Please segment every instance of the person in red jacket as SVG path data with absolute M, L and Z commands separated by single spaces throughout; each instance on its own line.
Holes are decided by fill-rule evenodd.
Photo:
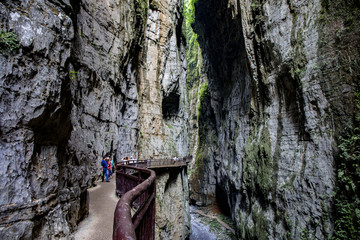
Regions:
M 112 175 L 112 166 L 111 161 L 109 157 L 107 157 L 107 167 L 110 178 Z

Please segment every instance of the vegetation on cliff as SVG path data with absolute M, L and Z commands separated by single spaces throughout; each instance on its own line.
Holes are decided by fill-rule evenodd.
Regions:
M 210 104 L 210 87 L 204 74 L 204 69 L 202 51 L 198 39 L 198 35 L 194 32 L 195 26 L 195 5 L 198 0 L 184 0 L 184 15 L 183 34 L 185 35 L 186 43 L 187 76 L 187 87 L 189 96 L 193 99 L 193 102 L 191 111 L 193 121 L 197 127 L 194 131 L 194 139 L 199 142 L 194 150 L 196 153 L 194 169 L 191 169 L 191 174 L 190 178 L 191 186 L 191 199 L 197 201 L 201 204 L 207 204 L 210 199 L 214 198 L 213 194 L 209 192 L 205 194 L 203 193 L 202 189 L 206 188 L 206 178 L 205 173 L 210 165 L 209 162 L 209 156 L 211 155 L 211 151 L 209 147 L 213 145 L 214 137 L 216 134 L 214 131 L 214 125 L 213 121 L 214 117 Z
M 360 91 L 355 94 L 356 99 L 355 100 L 356 105 L 355 123 L 354 127 L 348 130 L 348 134 L 344 137 L 341 137 L 339 146 L 341 153 L 337 163 L 337 181 L 338 179 L 337 189 L 335 197 L 335 230 L 333 239 L 359 239 L 360 235 Z
M 184 17 L 185 19 L 183 28 L 184 34 L 186 38 L 186 48 L 187 70 L 187 83 L 190 88 L 199 81 L 201 75 L 200 72 L 200 68 L 202 64 L 202 60 L 201 53 L 199 45 L 197 38 L 198 38 L 197 34 L 193 30 L 192 25 L 195 20 L 195 5 L 198 0 L 184 0 Z
M 339 150 L 339 156 L 336 160 L 336 169 L 337 185 L 334 200 L 334 231 L 332 239 L 359 239 L 360 235 L 360 136 L 360 69 L 359 65 L 360 57 L 360 30 L 357 25 L 360 21 L 360 6 L 359 2 L 355 0 L 345 1 L 346 0 L 338 1 L 322 0 L 322 9 L 319 16 L 319 20 L 322 31 L 321 47 L 323 55 L 332 57 L 332 62 L 324 61 L 321 67 L 324 76 L 334 82 L 335 87 L 328 91 L 330 95 L 336 94 L 337 86 L 349 86 L 350 92 L 342 91 L 344 97 L 340 102 L 337 97 L 330 101 L 334 112 L 335 124 L 338 124 L 337 131 L 337 136 L 340 136 L 338 144 Z M 344 114 L 348 115 L 345 119 Z
M 0 29 L 0 48 L 2 52 L 4 52 L 8 50 L 13 51 L 19 48 L 20 47 L 17 35 L 15 33 L 11 32 L 7 32 Z
M 199 100 L 197 109 L 198 113 L 198 121 L 199 119 L 200 114 L 201 116 L 201 111 L 202 103 L 204 102 L 205 98 L 209 93 L 208 87 L 208 83 L 206 82 L 200 86 L 199 96 Z

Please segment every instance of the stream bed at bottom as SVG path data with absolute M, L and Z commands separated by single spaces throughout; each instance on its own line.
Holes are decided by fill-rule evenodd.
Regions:
M 231 220 L 229 217 L 219 214 L 213 212 L 207 208 L 203 208 L 192 206 L 190 206 L 191 223 L 192 233 L 190 236 L 189 240 L 228 240 L 237 239 L 232 228 Z

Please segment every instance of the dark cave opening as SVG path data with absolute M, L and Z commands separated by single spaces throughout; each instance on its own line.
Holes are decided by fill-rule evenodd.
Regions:
M 216 206 L 218 206 L 218 210 L 220 210 L 221 214 L 231 217 L 231 213 L 230 208 L 227 197 L 227 193 L 226 192 L 221 186 L 217 185 L 216 188 Z
M 180 95 L 177 93 L 171 92 L 168 96 L 164 97 L 162 101 L 162 107 L 163 117 L 165 118 L 169 118 L 172 116 L 177 115 L 177 114 L 179 110 Z

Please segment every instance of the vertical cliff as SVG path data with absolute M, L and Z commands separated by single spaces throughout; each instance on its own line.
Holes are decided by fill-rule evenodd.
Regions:
M 353 219 L 359 219 L 357 205 L 359 182 L 358 164 L 359 106 L 359 37 L 360 5 L 356 0 L 332 2 L 328 0 L 304 1 L 298 0 L 268 1 L 262 0 L 185 0 L 190 6 L 183 16 L 183 1 L 171 0 L 80 0 L 19 1 L 3 0 L 0 6 L 0 238 L 44 239 L 55 238 L 70 238 L 78 223 L 87 213 L 87 190 L 99 176 L 99 161 L 104 154 L 111 153 L 115 160 L 132 155 L 141 158 L 181 157 L 193 153 L 195 160 L 191 168 L 190 199 L 200 206 L 217 202 L 232 216 L 240 239 L 326 239 L 343 232 L 353 234 L 358 225 Z M 189 231 L 187 175 L 183 170 L 178 172 L 159 172 L 158 190 L 157 238 L 186 238 Z
M 186 126 L 186 86 L 181 82 L 185 79 L 183 42 L 181 38 L 182 3 L 173 1 L 113 0 L 109 1 L 40 0 L 36 1 L 1 1 L 0 6 L 1 47 L 0 62 L 0 157 L 1 162 L 0 205 L 0 238 L 42 239 L 61 238 L 70 238 L 78 223 L 87 213 L 87 190 L 99 176 L 99 163 L 104 154 L 111 153 L 115 160 L 132 155 L 143 157 L 165 157 L 177 154 L 187 155 Z M 181 180 L 178 188 L 183 189 Z
M 185 40 L 182 35 L 182 27 L 183 21 L 182 10 L 183 6 L 182 1 L 160 1 L 152 0 L 149 4 L 147 23 L 145 34 L 145 41 L 143 47 L 141 63 L 140 75 L 138 83 L 139 87 L 140 116 L 139 123 L 140 132 L 139 149 L 139 157 L 144 158 L 153 157 L 157 158 L 166 157 L 184 156 L 188 154 L 188 101 L 186 91 L 186 75 Z
M 145 20 L 139 16 L 141 10 L 137 3 L 132 1 L 113 1 L 102 4 L 90 1 L 4 1 L 0 4 L 1 12 L 1 27 L 4 32 L 11 32 L 17 36 L 19 47 L 11 51 L 2 44 L 1 61 L 1 107 L 0 111 L 1 131 L 1 234 L 4 238 L 10 237 L 47 239 L 67 237 L 74 229 L 87 212 L 87 200 L 86 189 L 91 186 L 98 175 L 99 161 L 105 153 L 112 152 L 117 157 L 116 153 L 123 151 L 118 142 L 128 142 L 128 149 L 136 149 L 136 141 L 130 141 L 138 134 L 133 128 L 123 131 L 122 126 L 134 124 L 134 120 L 127 117 L 137 108 L 136 95 L 130 94 L 128 89 L 133 89 L 136 84 L 135 74 L 137 65 L 139 48 L 143 39 L 142 29 L 145 25 Z
M 239 237 L 243 239 L 298 239 L 303 238 L 328 239 L 333 233 L 333 193 L 336 188 L 336 163 L 338 159 L 338 137 L 345 134 L 347 128 L 354 128 L 354 94 L 359 88 L 359 44 L 358 31 L 354 27 L 359 20 L 359 5 L 353 1 L 336 4 L 326 1 L 233 1 L 229 0 L 217 1 L 197 0 L 194 29 L 198 35 L 208 86 L 202 95 L 198 117 L 199 137 L 194 174 L 191 178 L 191 199 L 198 204 L 210 204 L 218 201 L 224 208 L 229 210 L 236 225 Z
M 155 169 L 157 177 L 156 189 L 157 193 L 156 202 L 156 216 L 155 239 L 188 239 L 190 232 L 189 198 L 188 200 L 189 192 L 186 168 L 175 168 L 171 169 Z
M 139 159 L 152 158 L 169 158 L 185 156 L 189 154 L 188 127 L 188 101 L 186 83 L 185 39 L 182 34 L 182 27 L 183 21 L 182 10 L 183 6 L 182 1 L 162 0 L 152 0 L 147 7 L 147 20 L 144 35 L 145 39 L 142 48 L 137 81 L 138 91 L 139 112 L 138 125 L 139 129 L 138 154 Z M 163 171 L 157 171 L 156 228 L 156 239 L 185 239 L 190 234 L 190 221 L 188 195 L 188 185 L 187 176 L 184 169 L 167 170 Z

